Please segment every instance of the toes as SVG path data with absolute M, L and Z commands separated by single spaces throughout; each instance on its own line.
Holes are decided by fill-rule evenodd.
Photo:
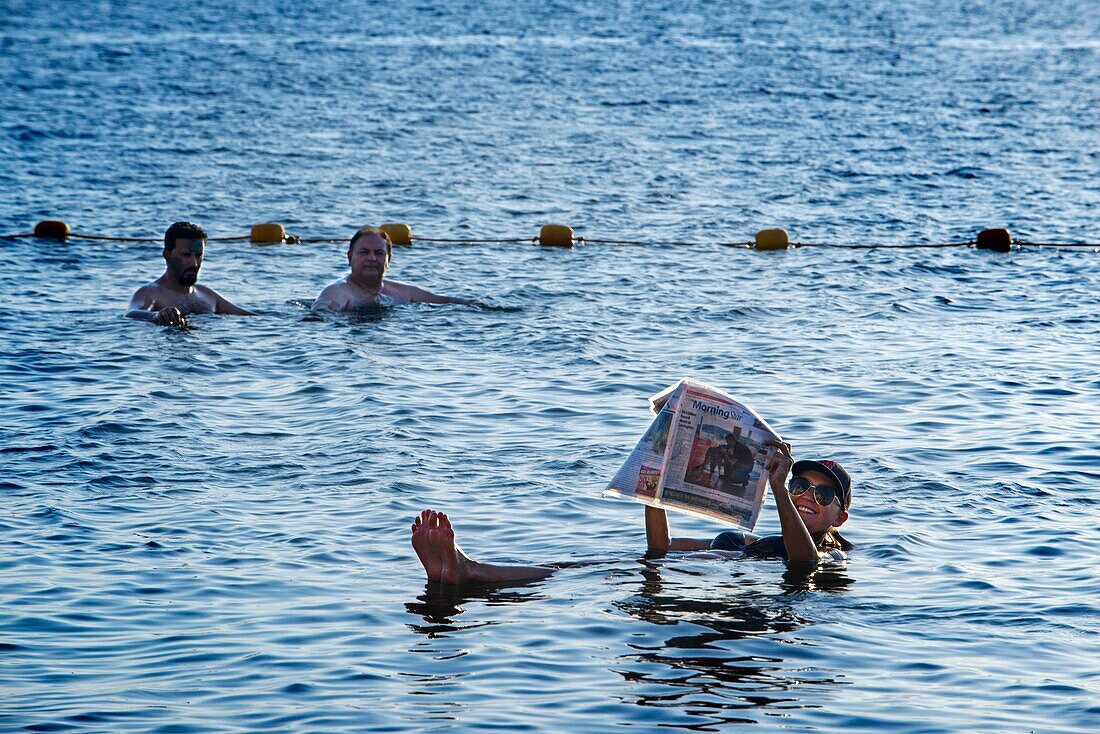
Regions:
M 425 509 L 413 520 L 412 529 L 415 532 L 424 527 L 431 527 L 431 522 L 435 513 L 429 509 Z

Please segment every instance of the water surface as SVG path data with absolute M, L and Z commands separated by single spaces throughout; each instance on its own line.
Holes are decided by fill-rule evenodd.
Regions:
M 162 268 L 157 243 L 0 240 L 1 483 L 7 508 L 0 526 L 0 730 L 174 732 L 727 730 L 1092 732 L 1100 718 L 1098 531 L 1100 268 L 1093 250 L 862 250 L 810 248 L 763 254 L 719 245 L 779 224 L 804 242 L 917 244 L 968 240 L 983 226 L 1006 226 L 1030 241 L 1096 242 L 1100 20 L 1091 2 L 916 3 L 556 4 L 536 10 L 501 3 L 406 6 L 318 1 L 303 3 L 91 4 L 9 2 L 0 26 L 0 233 L 24 232 L 44 217 L 64 218 L 80 231 L 157 237 L 172 220 L 196 219 L 217 237 L 271 218 L 308 237 L 345 237 L 362 223 L 399 219 L 425 235 L 491 238 L 532 235 L 553 220 L 593 237 L 651 240 L 645 247 L 421 244 L 396 250 L 390 276 L 441 292 L 487 299 L 497 308 L 404 306 L 361 317 L 308 318 L 304 305 L 345 268 L 341 243 L 262 247 L 211 242 L 201 279 L 260 317 L 197 317 L 185 332 L 121 318 L 132 291 Z M 646 397 L 684 375 L 714 383 L 752 405 L 803 455 L 841 459 L 857 480 L 848 536 L 859 546 L 847 563 L 800 576 L 777 562 L 721 563 L 681 557 L 646 565 L 641 506 L 598 496 L 648 422 Z M 407 541 L 410 520 L 424 506 L 449 511 L 470 554 L 495 562 L 606 560 L 518 587 L 448 590 L 428 587 Z M 707 537 L 720 526 L 674 515 L 678 534 Z M 770 503 L 758 529 L 778 527 Z

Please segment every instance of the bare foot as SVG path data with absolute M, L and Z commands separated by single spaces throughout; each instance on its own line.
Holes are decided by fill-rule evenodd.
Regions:
M 412 526 L 412 545 L 424 568 L 429 582 L 440 582 L 450 584 L 462 584 L 472 580 L 467 566 L 470 562 L 454 542 L 454 531 L 446 514 L 427 509 L 414 519 Z
M 437 515 L 433 510 L 426 509 L 415 518 L 412 527 L 412 545 L 425 570 L 429 582 L 437 582 L 441 580 L 442 564 L 438 554 L 431 543 L 430 534 Z
M 433 513 L 432 523 L 429 528 L 428 535 L 429 542 L 437 557 L 440 570 L 438 581 L 449 584 L 462 584 L 471 580 L 466 567 L 467 558 L 455 544 L 455 535 L 446 513 Z
M 470 558 L 456 545 L 454 531 L 446 514 L 426 509 L 412 523 L 412 544 L 424 568 L 429 581 L 453 585 L 473 583 L 507 583 L 545 578 L 554 572 L 554 567 L 544 566 L 500 565 L 481 563 Z

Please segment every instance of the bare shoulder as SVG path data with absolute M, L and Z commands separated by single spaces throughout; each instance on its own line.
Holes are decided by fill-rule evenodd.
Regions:
M 232 304 L 213 288 L 199 284 L 195 284 L 191 298 L 187 299 L 187 308 L 192 309 L 196 312 L 201 312 L 207 309 L 214 313 L 234 312 L 238 308 Z M 193 303 L 197 300 L 200 305 Z
M 341 278 L 331 283 L 324 288 L 321 295 L 329 298 L 347 300 L 353 296 L 353 290 L 351 285 L 346 278 Z
M 148 283 L 150 284 L 145 284 L 137 288 L 132 297 L 134 299 L 143 298 L 152 296 L 156 288 L 156 283 Z
M 155 281 L 141 286 L 134 292 L 130 302 L 131 308 L 147 309 L 152 307 L 157 302 L 162 287 Z
M 327 285 L 321 292 L 313 303 L 312 310 L 341 310 L 346 308 L 350 297 L 349 289 L 346 278 L 342 278 Z
M 195 283 L 194 287 L 194 291 L 198 296 L 204 300 L 216 301 L 222 298 L 221 294 L 212 288 L 205 285 Z

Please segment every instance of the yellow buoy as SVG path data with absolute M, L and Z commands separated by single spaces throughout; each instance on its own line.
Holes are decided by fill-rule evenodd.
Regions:
M 66 222 L 58 220 L 45 220 L 37 223 L 34 230 L 34 236 L 38 238 L 50 238 L 62 240 L 67 238 L 71 233 L 70 227 Z
M 285 241 L 287 236 L 283 225 L 271 222 L 254 225 L 251 230 L 250 241 L 254 243 L 281 243 Z
M 554 224 L 549 224 L 542 226 L 539 236 L 539 244 L 546 246 L 565 247 L 569 248 L 573 246 L 574 242 L 574 233 L 572 228 L 564 225 Z
M 402 223 L 383 223 L 380 228 L 389 236 L 392 244 L 399 245 L 412 245 L 412 233 L 411 228 L 408 224 Z
M 760 250 L 773 250 L 786 249 L 790 244 L 788 232 L 785 229 L 777 228 L 759 230 L 755 236 L 755 249 Z
M 996 228 L 994 229 L 987 229 L 980 232 L 977 237 L 976 245 L 978 249 L 984 249 L 1002 253 L 1010 252 L 1012 243 L 1012 238 L 1009 230 L 1002 228 Z

